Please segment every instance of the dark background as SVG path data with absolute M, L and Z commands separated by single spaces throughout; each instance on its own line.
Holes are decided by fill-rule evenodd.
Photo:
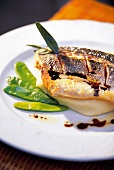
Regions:
M 6 32 L 19 27 L 25 25 L 33 23 L 37 21 L 43 21 L 47 20 L 57 12 L 60 8 L 62 6 L 67 2 L 69 1 L 67 0 L 0 0 L 0 35 Z M 101 2 L 114 6 L 114 0 L 98 0 Z

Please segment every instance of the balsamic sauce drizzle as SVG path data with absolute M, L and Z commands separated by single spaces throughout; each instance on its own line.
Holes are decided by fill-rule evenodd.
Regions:
M 108 122 L 105 120 L 101 121 L 96 118 L 94 118 L 93 120 L 92 118 L 92 123 L 80 123 L 76 125 L 78 129 L 83 130 L 88 128 L 88 126 L 95 127 L 103 127 L 107 124 L 114 124 L 114 119 L 110 120 L 110 122 Z M 66 127 L 70 127 L 74 126 L 74 124 L 67 121 L 64 123 L 65 128 Z
M 86 129 L 90 126 L 91 127 L 103 127 L 108 124 L 114 124 L 114 118 L 109 121 L 105 120 L 103 120 L 101 121 L 96 118 L 94 118 L 93 120 L 92 118 L 92 123 L 83 123 L 85 122 L 78 123 L 76 126 L 74 123 L 67 121 L 64 123 L 64 126 L 68 128 L 71 127 L 75 126 L 79 129 L 82 130 Z M 40 120 L 44 120 L 42 119 L 47 120 L 48 120 L 48 118 L 43 116 L 39 116 L 38 114 L 32 114 L 28 116 L 32 117 L 31 116 L 36 119 L 40 118 Z
M 106 120 L 102 121 L 99 121 L 99 120 L 95 118 L 96 119 L 92 119 L 93 123 L 79 123 L 77 126 L 78 129 L 84 129 L 88 128 L 88 126 L 101 127 L 105 126 L 106 124 Z
M 29 116 L 31 117 L 32 115 L 33 118 L 38 119 L 38 118 L 42 120 L 42 119 L 47 120 L 49 118 L 42 116 L 37 115 L 39 114 L 30 114 Z

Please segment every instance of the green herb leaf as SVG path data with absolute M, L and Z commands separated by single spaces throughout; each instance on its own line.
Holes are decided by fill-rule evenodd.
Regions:
M 44 39 L 51 50 L 56 54 L 58 54 L 59 50 L 57 42 L 55 40 L 47 31 L 39 22 L 36 22 L 36 25 L 39 31 Z
M 39 49 L 46 49 L 42 47 L 37 45 L 31 44 L 27 44 L 27 46 L 28 46 Z

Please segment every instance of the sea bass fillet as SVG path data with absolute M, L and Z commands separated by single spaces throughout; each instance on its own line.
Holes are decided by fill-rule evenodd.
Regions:
M 99 51 L 85 48 L 69 47 L 59 47 L 59 52 L 57 55 L 49 51 L 51 50 L 40 50 L 36 51 L 35 56 L 35 67 L 41 70 L 41 75 L 43 83 L 43 84 L 50 94 L 54 97 L 62 98 L 67 98 L 70 100 L 74 99 L 82 102 L 84 100 L 93 102 L 97 100 L 103 104 L 108 103 L 110 107 L 109 108 L 111 109 L 105 109 L 105 112 L 109 111 L 114 110 L 114 55 Z

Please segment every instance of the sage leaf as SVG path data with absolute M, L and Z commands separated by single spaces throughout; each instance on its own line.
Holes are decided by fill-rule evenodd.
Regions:
M 38 29 L 45 41 L 49 48 L 56 54 L 60 53 L 59 52 L 58 44 L 57 43 L 54 38 L 49 34 L 51 33 L 47 33 L 49 32 L 38 22 L 36 22 L 36 25 Z

